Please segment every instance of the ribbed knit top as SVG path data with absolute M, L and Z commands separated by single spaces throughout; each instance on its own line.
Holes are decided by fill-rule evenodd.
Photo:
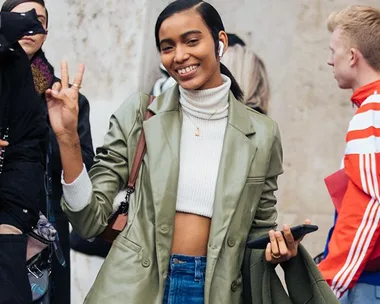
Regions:
M 213 213 L 213 206 L 220 161 L 223 145 L 225 132 L 227 124 L 228 108 L 229 107 L 228 100 L 231 84 L 231 80 L 226 76 L 222 75 L 224 83 L 220 86 L 215 88 L 204 90 L 186 90 L 180 87 L 180 104 L 182 108 L 183 116 L 180 151 L 180 158 L 179 175 L 176 210 L 182 212 L 196 214 L 211 218 Z M 199 136 L 196 135 L 199 128 Z

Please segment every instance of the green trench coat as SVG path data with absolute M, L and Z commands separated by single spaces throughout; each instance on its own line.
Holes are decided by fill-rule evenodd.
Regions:
M 175 86 L 156 98 L 150 109 L 156 115 L 143 123 L 141 123 L 147 106 L 148 96 L 144 94 L 135 94 L 125 101 L 111 118 L 110 125 L 103 147 L 98 149 L 94 165 L 89 173 L 93 184 L 93 194 L 86 207 L 79 211 L 72 210 L 63 199 L 62 206 L 74 228 L 85 238 L 90 238 L 102 233 L 112 212 L 112 203 L 117 193 L 126 187 L 129 173 L 129 161 L 133 158 L 142 125 L 146 135 L 147 149 L 130 206 L 128 224 L 115 241 L 85 301 L 91 304 L 117 303 L 146 304 L 162 304 L 172 241 L 179 168 L 179 157 L 182 114 L 179 104 L 179 88 Z M 242 303 L 242 267 L 247 237 L 254 238 L 265 233 L 275 226 L 277 214 L 275 207 L 276 199 L 273 192 L 277 189 L 277 176 L 282 173 L 282 151 L 277 124 L 269 118 L 243 105 L 230 92 L 228 118 L 216 189 L 212 221 L 208 245 L 205 285 L 205 304 L 221 304 Z

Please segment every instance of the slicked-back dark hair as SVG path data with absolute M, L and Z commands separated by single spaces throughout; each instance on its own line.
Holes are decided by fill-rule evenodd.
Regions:
M 178 0 L 171 3 L 162 11 L 157 20 L 155 27 L 155 36 L 156 46 L 159 52 L 160 50 L 159 31 L 163 22 L 168 18 L 176 14 L 187 10 L 194 9 L 201 17 L 206 25 L 209 29 L 214 41 L 215 47 L 215 56 L 218 56 L 219 39 L 219 35 L 220 31 L 225 31 L 223 23 L 221 18 L 219 14 L 215 8 L 210 4 L 206 2 L 199 0 Z M 224 64 L 220 63 L 221 73 L 227 76 L 231 79 L 231 90 L 237 100 L 243 101 L 244 95 L 240 87 L 232 74 Z

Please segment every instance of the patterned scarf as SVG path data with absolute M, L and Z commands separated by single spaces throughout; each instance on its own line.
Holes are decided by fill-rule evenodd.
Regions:
M 47 89 L 53 85 L 54 79 L 54 69 L 47 59 L 43 51 L 40 49 L 34 56 L 31 61 L 31 68 L 34 80 L 35 88 L 39 95 L 43 95 Z
M 54 241 L 56 238 L 57 232 L 53 225 L 48 220 L 40 211 L 39 215 L 39 219 L 36 226 L 34 227 L 33 232 L 48 241 Z

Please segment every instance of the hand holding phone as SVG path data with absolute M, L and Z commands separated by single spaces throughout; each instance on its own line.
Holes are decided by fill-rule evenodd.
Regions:
M 299 240 L 300 239 L 307 234 L 318 230 L 318 225 L 304 224 L 302 225 L 298 225 L 290 228 L 290 230 L 292 234 L 295 241 Z M 266 249 L 266 248 L 269 242 L 270 244 L 270 240 L 269 236 L 265 236 L 254 240 L 251 240 L 247 242 L 246 247 L 252 249 Z M 283 231 L 280 232 L 284 235 Z

